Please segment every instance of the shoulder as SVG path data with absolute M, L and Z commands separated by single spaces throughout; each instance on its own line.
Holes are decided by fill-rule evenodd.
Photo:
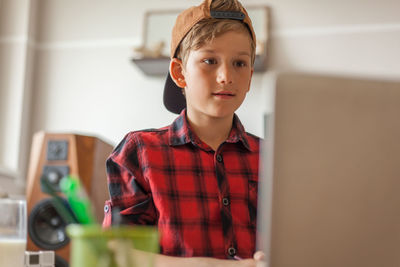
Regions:
M 125 137 L 124 139 L 134 142 L 152 142 L 161 140 L 158 138 L 162 138 L 167 136 L 169 130 L 169 126 L 157 129 L 144 129 L 142 130 L 129 132 Z
M 143 148 L 144 146 L 161 145 L 168 142 L 168 136 L 169 126 L 157 129 L 147 129 L 128 132 L 116 147 L 112 153 L 112 155 L 130 153 L 139 149 Z
M 248 143 L 250 150 L 254 152 L 258 153 L 260 148 L 260 143 L 262 140 L 261 138 L 253 134 L 246 132 L 245 133 L 246 139 Z
M 245 133 L 247 137 L 248 138 L 256 142 L 259 142 L 263 139 L 251 133 L 247 132 L 245 132 Z

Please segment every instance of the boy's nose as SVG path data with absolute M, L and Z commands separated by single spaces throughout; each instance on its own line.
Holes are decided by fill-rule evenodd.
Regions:
M 232 83 L 232 77 L 233 79 L 232 72 L 232 71 L 229 66 L 225 64 L 221 64 L 219 68 L 218 69 L 217 78 L 217 82 L 223 84 L 227 84 Z

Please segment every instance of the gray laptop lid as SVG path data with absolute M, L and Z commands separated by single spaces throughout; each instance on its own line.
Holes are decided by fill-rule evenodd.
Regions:
M 279 74 L 276 86 L 275 111 L 270 122 L 271 127 L 265 141 L 262 163 L 263 175 L 261 175 L 259 201 L 259 230 L 258 247 L 267 252 L 270 267 L 358 267 L 391 267 L 400 266 L 400 82 L 379 81 L 301 74 Z

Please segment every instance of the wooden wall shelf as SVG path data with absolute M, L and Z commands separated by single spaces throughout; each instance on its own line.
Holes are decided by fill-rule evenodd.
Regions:
M 133 57 L 132 62 L 137 65 L 138 68 L 145 74 L 151 76 L 166 76 L 168 72 L 169 67 L 170 59 L 169 57 L 163 57 L 161 58 L 134 58 Z

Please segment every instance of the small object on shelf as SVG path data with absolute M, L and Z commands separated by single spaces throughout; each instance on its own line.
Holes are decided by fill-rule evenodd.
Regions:
M 140 58 L 159 58 L 163 56 L 162 53 L 163 49 L 165 45 L 165 42 L 161 41 L 156 43 L 151 47 L 149 48 L 144 45 L 134 48 L 135 57 Z

